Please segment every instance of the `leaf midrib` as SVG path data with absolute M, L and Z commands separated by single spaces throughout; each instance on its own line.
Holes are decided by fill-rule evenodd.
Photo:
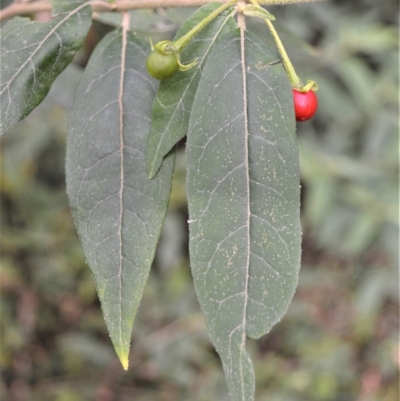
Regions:
M 120 315 L 119 320 L 119 326 L 120 344 L 122 345 L 123 342 L 122 337 L 122 262 L 123 258 L 122 251 L 122 234 L 123 206 L 124 177 L 124 105 L 123 101 L 125 80 L 126 66 L 125 68 L 126 60 L 127 36 L 130 20 L 129 13 L 124 13 L 122 25 L 122 34 L 121 57 L 121 65 L 118 102 L 119 104 L 119 125 L 120 155 L 120 178 L 119 201 L 119 237 L 120 241 L 119 252 L 119 271 L 118 275 L 119 279 L 119 311 Z
M 244 295 L 243 318 L 243 337 L 241 347 L 240 364 L 241 376 L 241 383 L 242 399 L 245 400 L 244 378 L 243 365 L 243 358 L 246 351 L 245 349 L 246 333 L 246 314 L 248 299 L 249 272 L 250 266 L 250 221 L 251 217 L 250 202 L 250 186 L 249 163 L 249 150 L 248 143 L 249 137 L 248 122 L 247 87 L 246 62 L 245 57 L 245 29 L 242 23 L 239 27 L 240 31 L 240 44 L 242 79 L 243 101 L 243 106 L 244 126 L 245 130 L 244 134 L 245 138 L 244 145 L 245 143 L 245 158 L 244 162 L 246 174 L 247 220 L 247 244 L 246 267 L 246 274 Z

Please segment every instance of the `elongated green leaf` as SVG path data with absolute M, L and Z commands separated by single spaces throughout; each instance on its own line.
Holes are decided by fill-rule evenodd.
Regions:
M 237 28 L 236 23 L 231 16 L 232 9 L 230 8 L 220 15 L 195 36 L 193 40 L 182 50 L 181 58 L 182 64 L 188 64 L 197 58 L 198 63 L 186 72 L 179 72 L 169 79 L 161 82 L 153 108 L 153 120 L 146 153 L 147 167 L 152 178 L 157 172 L 164 157 L 178 141 L 186 135 L 187 131 L 191 108 L 201 74 L 201 71 L 211 49 L 218 39 L 224 34 Z M 187 33 L 190 29 L 220 6 L 220 3 L 211 3 L 200 8 L 190 17 L 177 33 L 175 40 Z
M 157 84 L 146 72 L 144 61 L 150 49 L 150 45 L 127 30 L 118 30 L 107 35 L 97 47 L 89 62 L 79 86 L 69 122 L 67 149 L 67 189 L 74 218 L 87 260 L 93 272 L 105 319 L 113 344 L 123 365 L 127 368 L 132 326 L 152 261 L 166 211 L 170 193 L 174 156 L 167 157 L 159 175 L 153 180 L 149 180 L 145 164 L 145 146 L 150 128 L 150 117 Z
M 46 23 L 33 22 L 26 18 L 17 17 L 7 23 L 1 31 L 1 73 L 0 96 L 1 107 L 0 116 L 0 135 L 1 135 L 26 116 L 44 99 L 56 77 L 64 70 L 83 43 L 91 23 L 92 8 L 88 5 L 80 5 L 80 6 L 60 15 Z
M 297 284 L 300 261 L 301 230 L 299 220 L 299 166 L 291 88 L 282 66 L 272 51 L 263 40 L 253 34 L 236 32 L 228 34 L 215 45 L 204 68 L 195 99 L 189 126 L 187 145 L 187 160 L 188 166 L 187 187 L 190 223 L 190 258 L 196 290 L 209 327 L 211 338 L 221 358 L 233 400 L 250 401 L 254 399 L 254 375 L 251 361 L 245 349 L 245 337 L 257 338 L 269 331 L 281 318 L 287 309 Z

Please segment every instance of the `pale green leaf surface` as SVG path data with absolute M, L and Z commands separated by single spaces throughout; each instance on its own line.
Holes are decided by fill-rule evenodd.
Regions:
M 276 59 L 275 52 L 257 35 L 246 33 L 242 40 L 238 30 L 228 34 L 215 45 L 204 68 L 193 105 L 187 140 L 187 189 L 189 208 L 191 266 L 197 294 L 209 328 L 211 338 L 221 358 L 233 401 L 250 401 L 254 399 L 254 375 L 251 361 L 245 349 L 245 337 L 257 338 L 266 333 L 280 320 L 287 309 L 297 285 L 300 262 L 301 229 L 299 219 L 299 166 L 291 88 L 281 63 Z
M 2 28 L 0 41 L 1 49 L 1 72 L 0 95 L 1 108 L 0 113 L 0 134 L 4 133 L 16 123 L 25 117 L 44 99 L 56 77 L 66 68 L 82 45 L 90 27 L 92 8 L 88 5 L 81 6 L 60 15 L 45 23 L 34 22 L 27 18 L 16 17 L 10 21 Z
M 198 63 L 187 71 L 177 73 L 169 79 L 161 82 L 153 107 L 153 121 L 148 143 L 146 154 L 147 167 L 151 178 L 156 174 L 165 156 L 179 140 L 183 138 L 187 133 L 188 124 L 192 105 L 203 66 L 212 47 L 222 35 L 237 28 L 236 23 L 231 16 L 232 7 L 217 17 L 197 34 L 194 38 L 184 49 L 181 54 L 181 60 L 182 64 L 188 64 L 197 58 Z M 190 29 L 220 6 L 220 3 L 211 3 L 200 8 L 190 17 L 177 33 L 175 40 L 187 33 Z
M 70 11 L 80 6 L 85 3 L 87 3 L 91 0 L 50 0 L 52 5 L 52 10 L 54 15 L 59 13 L 66 12 Z
M 67 189 L 74 218 L 87 260 L 93 272 L 105 319 L 114 347 L 121 360 L 126 368 L 133 323 L 148 275 L 166 211 L 170 194 L 174 156 L 168 156 L 158 176 L 149 181 L 145 163 L 145 147 L 150 127 L 151 110 L 158 83 L 146 74 L 144 60 L 150 49 L 150 45 L 127 30 L 118 30 L 107 35 L 96 48 L 81 80 L 69 120 L 67 151 Z

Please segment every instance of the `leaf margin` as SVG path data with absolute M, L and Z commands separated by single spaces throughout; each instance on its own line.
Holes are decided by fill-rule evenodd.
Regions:
M 22 64 L 15 73 L 0 89 L 0 99 L 6 90 L 8 95 L 8 103 L 2 98 L 2 102 L 0 124 L 0 137 L 10 129 L 19 121 L 26 117 L 36 107 L 41 103 L 48 93 L 52 84 L 57 77 L 71 62 L 76 52 L 80 49 L 84 42 L 91 23 L 92 7 L 88 4 L 83 4 L 67 13 L 60 15 L 45 23 L 33 22 L 28 18 L 18 16 L 8 21 L 0 31 L 0 42 L 2 42 L 3 52 L 3 68 L 4 66 L 4 37 L 9 35 L 9 29 L 19 29 L 18 35 L 25 41 L 33 32 L 21 33 L 21 24 L 39 30 L 46 27 L 46 23 L 50 27 L 50 31 L 41 42 L 41 45 L 36 48 Z M 56 42 L 59 41 L 59 49 L 65 48 L 63 56 L 64 60 L 54 69 L 55 62 L 50 66 L 49 70 L 45 72 L 43 82 L 39 86 L 42 91 L 38 94 L 37 89 L 32 86 L 29 90 L 29 83 L 33 78 L 33 84 L 36 80 L 36 76 L 37 72 L 43 75 L 43 63 L 48 63 L 49 52 L 45 52 L 34 66 L 33 77 L 30 73 L 25 77 L 23 82 L 18 82 L 18 78 L 21 80 L 25 71 L 25 67 L 32 62 L 32 58 L 42 49 L 42 44 L 46 41 L 51 41 L 53 35 L 57 36 Z M 56 31 L 63 23 L 67 24 L 69 20 L 75 17 L 79 13 L 79 19 L 84 24 L 79 33 L 81 33 L 79 40 L 73 38 L 72 35 L 68 38 L 70 44 L 60 42 L 60 37 Z M 24 92 L 24 97 L 20 99 L 16 110 L 8 117 L 8 111 L 12 102 L 11 98 L 10 87 L 16 85 L 22 87 L 18 93 Z M 5 104 L 7 104 L 6 110 L 4 112 Z M 31 98 L 31 104 L 29 104 L 29 98 Z M 57 60 L 59 55 L 54 58 Z M 27 101 L 28 105 L 24 105 Z

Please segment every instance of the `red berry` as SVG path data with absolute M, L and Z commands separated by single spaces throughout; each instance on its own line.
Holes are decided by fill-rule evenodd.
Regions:
M 316 112 L 318 105 L 318 100 L 316 95 L 313 90 L 306 92 L 300 92 L 293 88 L 292 93 L 293 91 L 294 107 L 295 111 L 296 121 L 304 121 L 308 120 L 312 118 Z

